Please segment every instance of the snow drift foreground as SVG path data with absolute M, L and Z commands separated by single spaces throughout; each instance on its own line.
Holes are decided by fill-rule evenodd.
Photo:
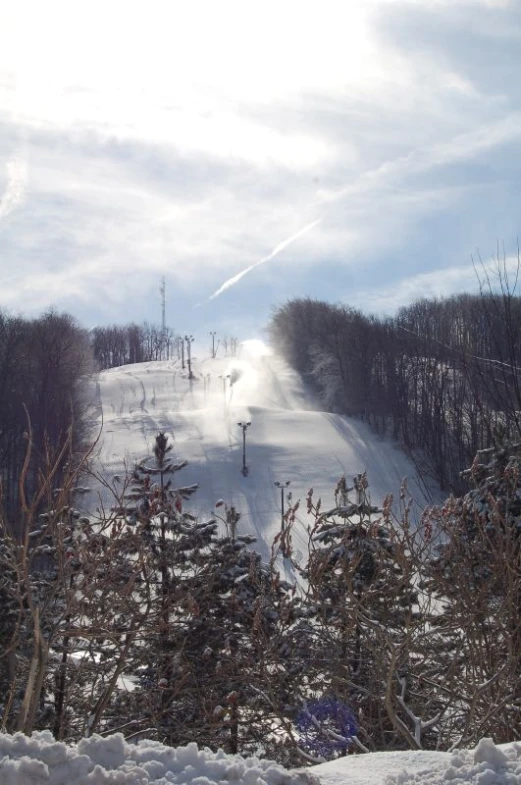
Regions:
M 0 785 L 148 785 L 152 783 L 159 785 L 219 785 L 240 783 L 246 785 L 308 785 L 319 782 L 325 785 L 438 785 L 444 783 L 486 785 L 521 785 L 521 743 L 497 747 L 491 739 L 482 739 L 475 750 L 450 753 L 416 751 L 383 753 L 349 756 L 303 771 L 288 771 L 273 762 L 199 749 L 194 744 L 172 749 L 150 739 L 128 744 L 120 733 L 104 738 L 95 735 L 72 745 L 56 742 L 49 731 L 34 732 L 31 738 L 19 733 L 12 736 L 0 734 Z
M 167 747 L 158 742 L 145 740 L 132 744 L 126 743 L 122 734 L 115 734 L 105 738 L 95 735 L 71 746 L 55 741 L 50 731 L 42 731 L 28 737 L 20 733 L 13 735 L 0 735 L 0 784 L 5 785 L 106 785 L 166 785 L 174 782 L 180 785 L 211 785 L 215 783 L 243 783 L 247 785 L 305 785 L 313 780 L 306 772 L 291 773 L 271 761 L 228 755 L 221 751 L 213 753 L 208 750 L 199 750 L 195 743 L 179 748 Z

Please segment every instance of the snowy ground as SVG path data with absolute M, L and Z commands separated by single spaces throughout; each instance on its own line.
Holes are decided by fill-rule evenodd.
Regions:
M 302 771 L 288 771 L 268 761 L 200 750 L 193 744 L 180 748 L 168 748 L 157 742 L 143 740 L 135 744 L 126 743 L 121 734 L 103 738 L 95 736 L 70 746 L 54 741 L 51 734 L 47 731 L 36 733 L 30 738 L 22 734 L 0 735 L 0 784 L 5 785 L 155 785 L 268 785 L 395 785 L 440 785 L 450 782 L 460 785 L 521 785 L 521 744 L 495 746 L 490 739 L 483 739 L 475 750 L 450 753 L 416 751 L 412 752 L 378 753 L 349 756 Z
M 190 463 L 177 477 L 181 484 L 199 483 L 200 487 L 190 504 L 190 510 L 203 517 L 211 514 L 217 500 L 221 499 L 241 512 L 240 530 L 257 536 L 257 547 L 265 559 L 269 556 L 272 540 L 281 527 L 281 493 L 275 482 L 289 482 L 293 501 L 302 500 L 294 535 L 295 552 L 305 551 L 307 527 L 311 521 L 306 512 L 305 497 L 312 486 L 315 500 L 323 498 L 323 510 L 334 505 L 334 487 L 344 473 L 349 482 L 356 473 L 368 470 L 372 500 L 379 504 L 388 492 L 397 493 L 402 479 L 408 476 L 410 490 L 421 505 L 426 501 L 422 486 L 415 482 L 416 471 L 404 454 L 391 442 L 379 439 L 363 424 L 356 420 L 320 411 L 298 375 L 280 358 L 273 354 L 259 340 L 241 343 L 238 358 L 194 358 L 192 383 L 178 360 L 125 366 L 100 373 L 96 394 L 96 426 L 103 429 L 97 451 L 97 467 L 109 480 L 122 473 L 125 461 L 130 468 L 138 460 L 149 455 L 157 432 L 162 429 L 173 437 L 175 456 Z M 246 437 L 246 460 L 249 470 L 248 476 L 241 475 L 243 433 L 237 422 L 250 422 Z M 105 493 L 102 501 L 110 506 L 113 500 Z

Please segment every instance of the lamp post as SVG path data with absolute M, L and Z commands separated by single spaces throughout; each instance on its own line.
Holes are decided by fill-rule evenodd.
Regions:
M 248 473 L 248 469 L 246 463 L 246 432 L 248 428 L 251 424 L 251 420 L 247 422 L 237 422 L 238 426 L 242 428 L 243 436 L 243 460 L 242 473 L 245 477 Z
M 212 357 L 214 360 L 216 356 L 215 345 L 215 341 L 216 331 L 210 331 L 210 333 L 209 333 L 212 337 Z
M 187 361 L 189 374 L 188 377 L 190 380 L 193 379 L 192 367 L 191 366 L 191 344 L 193 343 L 194 339 L 193 335 L 184 335 L 184 339 L 186 343 L 187 353 Z

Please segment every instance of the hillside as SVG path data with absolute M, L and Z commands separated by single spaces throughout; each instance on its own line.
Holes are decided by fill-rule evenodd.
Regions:
M 262 555 L 268 557 L 273 538 L 280 529 L 281 493 L 274 483 L 290 481 L 291 501 L 302 500 L 293 537 L 297 551 L 305 545 L 308 520 L 305 501 L 308 491 L 313 486 L 315 499 L 322 498 L 324 509 L 334 505 L 334 487 L 343 474 L 349 482 L 355 474 L 366 470 L 369 476 L 372 500 L 378 503 L 390 492 L 397 494 L 403 477 L 409 478 L 409 489 L 421 505 L 426 501 L 424 490 L 410 461 L 395 444 L 378 438 L 365 425 L 354 419 L 321 411 L 299 376 L 280 358 L 258 340 L 242 343 L 236 358 L 194 356 L 192 382 L 178 360 L 122 366 L 100 373 L 96 390 L 96 426 L 102 431 L 96 452 L 96 466 L 109 481 L 136 461 L 149 455 L 156 433 L 162 429 L 173 438 L 175 457 L 190 463 L 175 479 L 182 484 L 199 483 L 199 489 L 190 505 L 190 510 L 201 516 L 209 515 L 220 498 L 241 512 L 240 530 L 255 535 Z M 249 472 L 245 478 L 242 473 L 243 432 L 237 423 L 250 421 L 246 441 L 246 460 Z M 108 505 L 112 501 L 104 491 L 102 500 Z

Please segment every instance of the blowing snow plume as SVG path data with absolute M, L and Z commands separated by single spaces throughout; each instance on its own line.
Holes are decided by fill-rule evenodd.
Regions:
M 251 265 L 239 273 L 225 281 L 205 302 L 209 302 L 240 281 L 246 275 L 257 267 L 269 261 L 277 255 L 289 245 L 297 239 L 304 235 L 322 221 L 322 218 L 319 218 L 304 227 L 294 234 L 277 245 L 270 254 Z

